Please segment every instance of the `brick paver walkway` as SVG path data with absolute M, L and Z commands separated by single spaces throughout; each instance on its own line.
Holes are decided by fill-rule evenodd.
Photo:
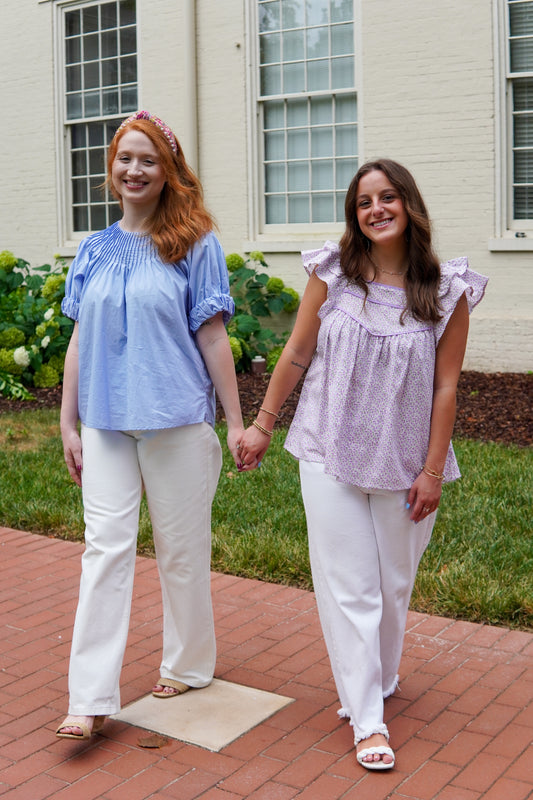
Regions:
M 322 638 L 313 593 L 214 573 L 212 581 L 218 645 L 216 677 L 297 698 L 295 702 L 216 754 L 175 740 L 159 749 L 142 749 L 137 742 L 144 732 L 113 720 L 87 744 L 56 739 L 54 732 L 66 709 L 67 666 L 83 546 L 0 527 L 0 797 L 4 800 L 143 800 L 150 797 L 165 800 L 386 800 L 524 800 L 533 796 L 533 634 L 410 613 L 401 669 L 401 691 L 386 702 L 386 714 L 398 763 L 393 772 L 369 773 L 355 762 L 350 726 L 336 717 L 338 703 Z M 146 694 L 158 673 L 161 639 L 161 613 L 159 585 L 155 560 L 138 558 L 131 628 L 122 677 L 124 705 Z

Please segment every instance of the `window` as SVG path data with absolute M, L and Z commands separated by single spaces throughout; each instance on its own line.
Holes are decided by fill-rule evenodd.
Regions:
M 65 209 L 67 239 L 79 238 L 78 234 L 103 229 L 121 216 L 120 209 L 110 194 L 100 188 L 106 176 L 106 160 L 107 148 L 122 118 L 137 108 L 136 0 L 113 0 L 97 3 L 62 6 L 60 11 L 63 43 L 63 74 L 64 100 L 63 123 L 65 135 L 65 181 L 69 187 L 69 207 Z
M 257 0 L 259 133 L 262 171 L 261 182 L 263 205 L 261 230 L 267 230 L 269 225 L 299 225 L 344 222 L 344 194 L 357 168 L 358 141 L 357 132 L 357 98 L 355 86 L 354 2 L 349 0 Z
M 516 229 L 533 227 L 533 0 L 507 0 L 508 15 L 507 19 L 508 41 L 507 68 L 507 82 L 509 137 L 508 155 L 509 159 L 509 227 Z

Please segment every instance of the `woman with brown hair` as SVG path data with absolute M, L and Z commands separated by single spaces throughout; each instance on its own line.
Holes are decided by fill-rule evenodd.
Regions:
M 122 220 L 82 241 L 67 278 L 63 312 L 76 322 L 66 359 L 61 416 L 61 430 L 66 462 L 72 479 L 82 488 L 86 530 L 79 600 L 74 629 L 69 670 L 69 715 L 56 731 L 60 738 L 88 739 L 101 726 L 106 715 L 120 711 L 119 681 L 129 624 L 140 502 L 145 491 L 150 513 L 163 596 L 163 656 L 153 695 L 165 699 L 212 682 L 215 663 L 215 641 L 210 589 L 211 506 L 221 467 L 221 448 L 214 430 L 216 388 L 228 425 L 228 446 L 237 463 L 242 422 L 234 365 L 225 326 L 234 310 L 223 251 L 212 230 L 213 222 L 204 205 L 200 183 L 187 165 L 179 143 L 168 126 L 149 112 L 140 111 L 122 122 L 109 148 L 107 181 L 123 212 Z
M 420 559 L 429 541 L 441 495 L 442 483 L 460 476 L 450 440 L 454 424 L 456 388 L 466 346 L 469 312 L 482 299 L 487 279 L 470 270 L 464 257 L 439 265 L 431 244 L 430 220 L 418 188 L 407 168 L 385 158 L 363 165 L 352 180 L 345 201 L 346 229 L 339 246 L 328 241 L 322 249 L 303 253 L 303 265 L 310 276 L 292 333 L 273 374 L 257 419 L 244 435 L 240 448 L 243 463 L 251 468 L 264 457 L 279 409 L 306 369 L 307 374 L 285 447 L 299 460 L 302 494 L 306 513 L 313 580 L 322 627 L 341 704 L 340 716 L 348 718 L 353 728 L 358 762 L 367 769 L 391 769 L 395 760 L 384 718 L 384 699 L 396 690 L 408 604 Z

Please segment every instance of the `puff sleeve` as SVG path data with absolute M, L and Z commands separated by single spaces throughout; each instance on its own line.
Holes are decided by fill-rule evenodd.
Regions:
M 469 314 L 483 298 L 488 278 L 470 269 L 466 256 L 441 263 L 441 281 L 439 289 L 439 300 L 443 314 L 442 318 L 435 327 L 435 338 L 438 343 L 461 296 L 465 294 L 467 301 Z
M 209 233 L 196 243 L 187 256 L 187 267 L 189 271 L 189 327 L 194 334 L 205 321 L 221 311 L 223 315 L 224 325 L 230 320 L 234 312 L 234 302 L 230 295 L 228 271 L 222 247 L 214 234 Z

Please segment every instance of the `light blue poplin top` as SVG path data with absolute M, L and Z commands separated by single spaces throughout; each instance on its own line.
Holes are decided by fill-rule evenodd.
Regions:
M 181 426 L 205 421 L 214 425 L 215 401 L 213 385 L 195 341 L 195 334 L 201 324 L 222 310 L 225 324 L 234 312 L 224 254 L 216 236 L 209 232 L 191 248 L 184 259 L 174 264 L 164 263 L 160 258 L 150 236 L 123 231 L 117 222 L 103 231 L 91 235 L 82 241 L 67 277 L 62 312 L 79 323 L 79 383 L 78 396 L 80 420 L 88 427 L 112 430 L 151 430 Z

